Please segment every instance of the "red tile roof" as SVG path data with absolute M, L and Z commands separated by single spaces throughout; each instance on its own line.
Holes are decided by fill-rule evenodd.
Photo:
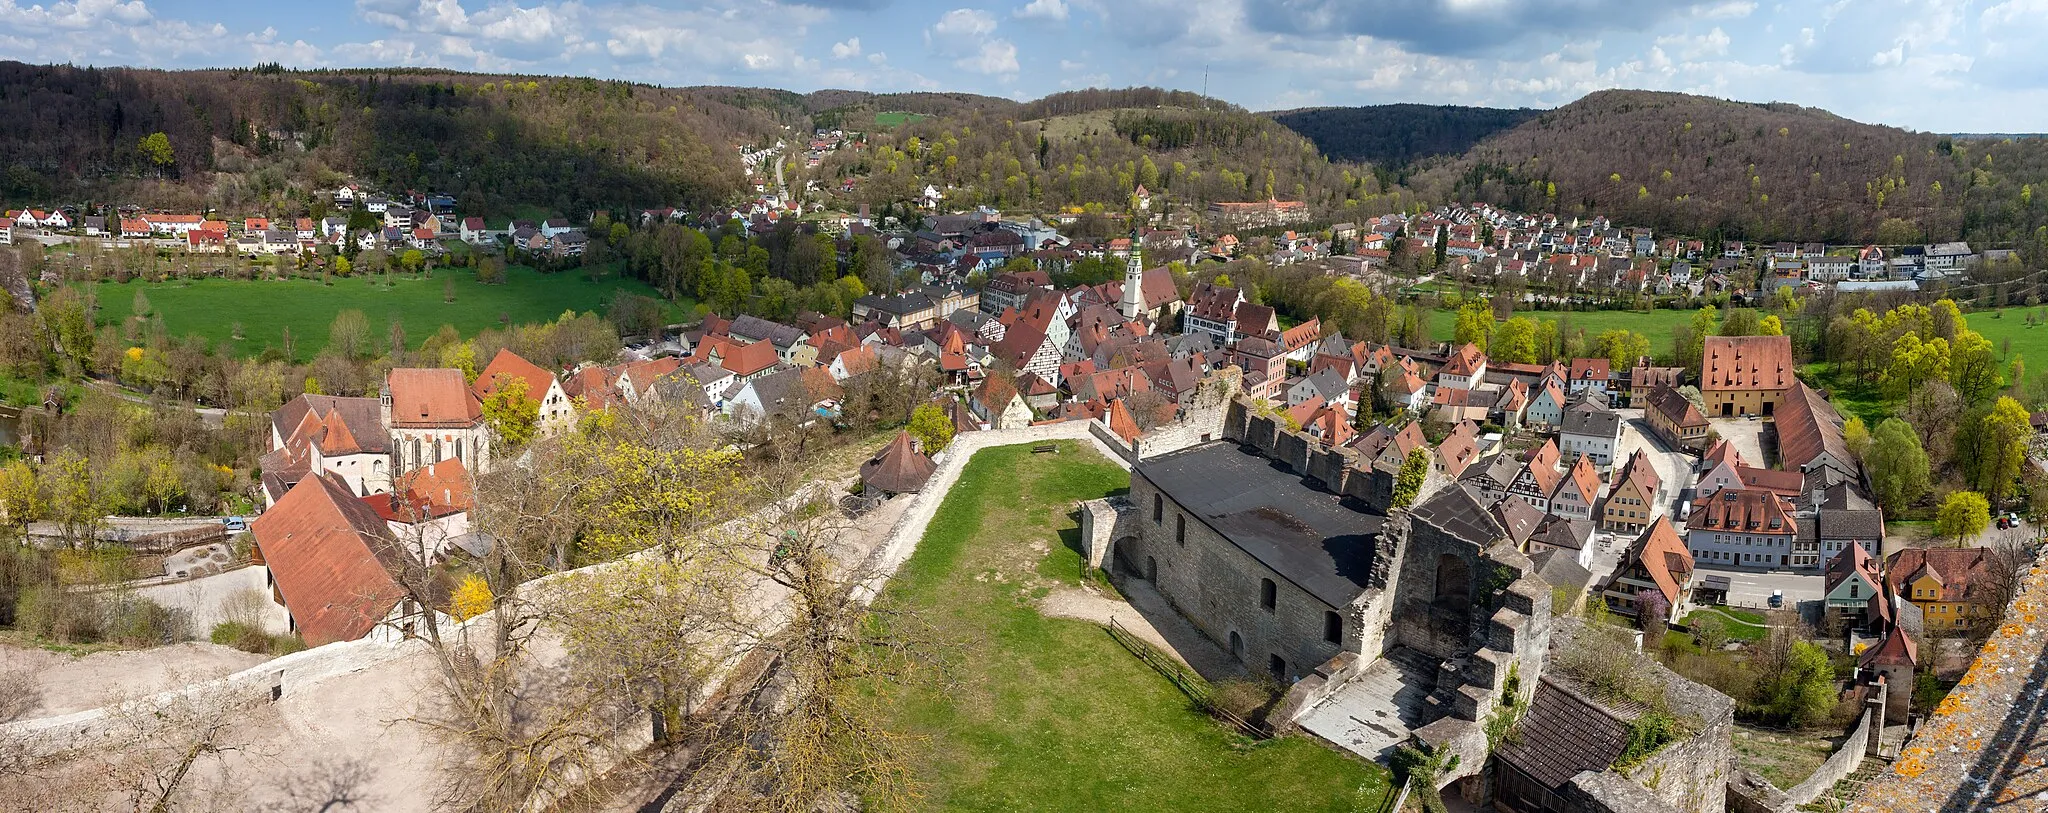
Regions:
M 1666 516 L 1660 516 L 1634 541 L 1615 573 L 1626 573 L 1633 564 L 1639 563 L 1657 585 L 1670 605 L 1676 607 L 1684 585 L 1694 570 L 1694 559 Z
M 518 355 L 509 349 L 501 348 L 491 361 L 479 374 L 472 387 L 473 394 L 481 401 L 502 386 L 502 382 L 518 379 L 523 381 L 529 397 L 537 403 L 544 402 L 554 379 L 554 375 Z
M 361 638 L 386 617 L 405 594 L 396 575 L 405 572 L 406 555 L 382 518 L 353 494 L 340 476 L 323 472 L 304 478 L 251 525 L 257 547 L 291 615 L 297 632 L 312 646 Z
M 1438 373 L 1464 377 L 1470 377 L 1477 374 L 1481 367 L 1485 366 L 1487 358 L 1473 343 L 1467 343 L 1457 348 Z
M 1710 336 L 1705 339 L 1701 390 L 1706 391 L 1739 391 L 1754 390 L 1781 391 L 1791 386 L 1795 379 L 1792 353 L 1789 336 L 1750 336 L 1740 337 Z
M 1775 492 L 1759 489 L 1737 488 L 1731 486 L 1696 501 L 1687 523 L 1689 530 L 1751 534 L 1795 535 L 1796 527 L 1791 505 Z
M 398 368 L 390 372 L 386 382 L 392 397 L 391 422 L 394 426 L 425 427 L 465 427 L 475 425 L 481 418 L 480 405 L 470 391 L 461 371 L 450 368 Z

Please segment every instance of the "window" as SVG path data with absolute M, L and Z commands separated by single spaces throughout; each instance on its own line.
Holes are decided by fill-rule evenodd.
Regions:
M 1341 617 L 1335 611 L 1324 611 L 1324 641 L 1338 645 L 1342 643 L 1342 634 L 1343 626 Z
M 1852 582 L 1849 586 L 1849 592 L 1848 597 L 1854 599 L 1859 597 L 1860 587 L 1859 583 Z
M 1284 680 L 1286 673 L 1286 662 L 1279 654 L 1274 654 L 1269 657 L 1269 669 L 1276 680 Z
M 1163 517 L 1163 499 L 1162 495 L 1155 493 L 1153 501 L 1153 519 L 1156 524 L 1161 524 Z
M 1175 540 L 1177 544 L 1183 547 L 1185 546 L 1185 529 L 1186 527 L 1184 514 L 1176 514 L 1176 527 Z
M 1270 612 L 1276 610 L 1277 600 L 1277 585 L 1270 579 L 1261 579 L 1261 607 Z

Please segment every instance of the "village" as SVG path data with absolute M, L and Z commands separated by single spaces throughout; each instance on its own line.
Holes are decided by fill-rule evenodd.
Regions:
M 1317 229 L 1305 204 L 1275 200 L 1172 206 L 1138 185 L 1129 213 L 947 211 L 942 190 L 926 188 L 921 216 L 809 208 L 770 191 L 754 202 L 695 215 L 671 208 L 634 213 L 625 224 L 739 224 L 754 239 L 797 224 L 835 241 L 846 266 L 863 238 L 886 245 L 894 284 L 861 294 L 842 317 L 805 309 L 784 320 L 714 310 L 629 340 L 619 354 L 544 367 L 505 347 L 471 367 L 395 367 L 368 392 L 297 394 L 269 415 L 256 516 L 227 519 L 221 534 L 247 532 L 246 560 L 151 576 L 150 598 L 199 622 L 231 620 L 219 604 L 230 591 L 263 597 L 231 621 L 306 645 L 399 646 L 476 612 L 420 600 L 406 585 L 423 571 L 455 581 L 495 544 L 471 522 L 484 476 L 520 463 L 529 443 L 583 432 L 595 416 L 651 409 L 711 428 L 741 451 L 841 427 L 853 413 L 901 413 L 833 497 L 858 522 L 926 513 L 974 449 L 1054 438 L 1086 444 L 1131 473 L 1129 493 L 1086 502 L 1079 515 L 1087 562 L 1130 592 L 1164 598 L 1145 618 L 1181 662 L 1270 679 L 1280 692 L 1261 733 L 1300 732 L 1361 759 L 1402 765 L 1410 791 L 1512 810 L 1783 810 L 1853 795 L 1876 766 L 1898 760 L 2018 593 L 2038 534 L 1998 499 L 1935 544 L 1889 535 L 1869 429 L 1806 378 L 1784 326 L 1699 333 L 1696 359 L 1656 359 L 1647 343 L 1546 340 L 1541 361 L 1499 348 L 1514 314 L 1650 302 L 1739 308 L 1822 294 L 1902 297 L 1968 285 L 1972 272 L 2010 255 L 1957 244 L 1840 247 L 1658 237 L 1646 229 L 1456 204 Z M 591 238 L 563 217 L 488 227 L 440 194 L 377 195 L 352 184 L 331 193 L 337 216 L 279 218 L 50 209 L 7 212 L 0 243 L 101 241 L 114 248 L 336 261 L 360 250 L 445 252 L 449 242 L 571 263 Z M 1465 292 L 1453 341 L 1405 330 L 1400 341 L 1357 341 L 1316 317 L 1284 314 L 1256 287 L 1192 268 L 1253 257 L 1268 267 L 1314 269 L 1388 299 Z M 1826 665 L 1733 699 L 1715 672 L 1764 652 Z M 1841 728 L 1788 767 L 1741 746 L 1773 726 Z M 1122 267 L 1116 277 L 1063 285 L 1083 263 Z M 1615 668 L 1656 676 L 1652 686 L 1612 689 Z M 1192 645 L 1165 633 L 1176 624 L 1200 632 Z M 1796 707 L 1775 704 L 1772 692 L 1806 693 Z M 1962 348 L 1960 314 L 1942 329 Z M 813 153 L 842 143 L 820 132 Z M 1678 721 L 1646 734 L 1646 719 Z

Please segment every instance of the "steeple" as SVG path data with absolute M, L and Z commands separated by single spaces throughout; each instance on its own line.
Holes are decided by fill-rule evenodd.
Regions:
M 1137 319 L 1145 310 L 1145 300 L 1142 288 L 1144 269 L 1139 231 L 1135 226 L 1130 236 L 1131 242 L 1122 294 L 1119 306 L 1119 312 L 1128 319 Z

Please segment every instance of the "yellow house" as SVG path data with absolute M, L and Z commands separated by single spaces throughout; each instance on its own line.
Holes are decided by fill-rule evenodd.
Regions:
M 1657 509 L 1663 502 L 1661 479 L 1640 448 L 1631 457 L 1627 465 L 1621 468 L 1605 502 L 1600 515 L 1601 527 L 1606 530 L 1639 533 L 1649 526 Z
M 1704 341 L 1700 389 L 1708 417 L 1747 415 L 1771 416 L 1796 378 L 1789 336 L 1708 336 Z
M 1984 583 L 1988 577 L 1987 550 L 1983 548 L 1944 548 L 1940 549 L 1906 549 L 1893 554 L 1886 564 L 1886 585 L 1892 592 L 1902 596 L 1922 611 L 1924 627 L 1929 633 L 1941 631 L 1967 631 L 1981 624 L 1993 622 L 2001 609 Z

